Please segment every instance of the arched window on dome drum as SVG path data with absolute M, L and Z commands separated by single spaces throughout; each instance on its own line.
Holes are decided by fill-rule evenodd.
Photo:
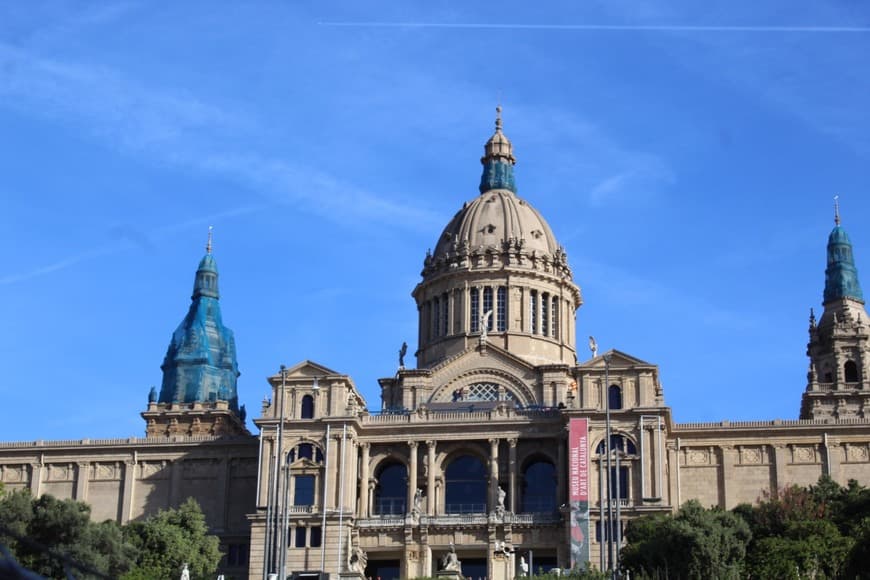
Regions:
M 391 461 L 380 469 L 377 474 L 377 483 L 374 496 L 374 513 L 382 515 L 401 514 L 406 513 L 406 502 L 408 486 L 407 467 L 403 464 Z
M 493 288 L 488 286 L 483 289 L 483 315 L 493 310 Z M 489 332 L 493 330 L 493 325 L 494 321 L 492 316 L 487 318 L 487 331 Z
M 612 410 L 623 409 L 623 404 L 622 389 L 617 385 L 611 385 L 608 389 L 608 398 L 609 408 Z
M 529 330 L 531 334 L 536 334 L 538 331 L 538 294 L 536 290 L 531 290 L 530 293 L 530 328 Z
M 447 514 L 466 513 L 487 513 L 487 471 L 482 461 L 475 457 L 468 455 L 464 455 L 455 459 L 448 465 L 445 473 L 446 485 L 445 508 Z
M 858 368 L 856 363 L 851 360 L 847 360 L 844 365 L 844 376 L 845 382 L 850 383 L 855 382 L 859 382 Z
M 479 288 L 471 288 L 469 293 L 470 297 L 470 332 L 473 333 L 479 332 L 479 318 L 480 314 L 479 303 Z
M 432 318 L 430 326 L 430 338 L 435 338 L 439 336 L 441 312 L 441 302 L 440 297 L 437 297 L 432 300 L 433 307 L 432 308 Z
M 541 302 L 542 306 L 541 311 L 541 334 L 544 336 L 549 336 L 549 294 L 544 292 L 541 296 Z
M 551 320 L 551 337 L 558 339 L 559 335 L 558 330 L 558 297 L 552 297 Z
M 497 292 L 497 310 L 496 314 L 497 326 L 497 332 L 503 332 L 506 330 L 506 302 L 507 298 L 506 296 L 507 290 L 505 286 L 499 286 Z
M 314 398 L 310 395 L 304 395 L 301 400 L 300 419 L 310 419 L 314 418 Z
M 448 332 L 448 326 L 449 310 L 448 306 L 449 302 L 449 296 L 447 292 L 442 295 L 442 304 L 440 325 L 441 327 L 440 332 L 441 336 L 447 336 Z
M 535 460 L 528 464 L 524 470 L 523 475 L 520 508 L 523 513 L 546 513 L 555 511 L 556 507 L 557 483 L 555 466 L 551 462 L 544 460 Z

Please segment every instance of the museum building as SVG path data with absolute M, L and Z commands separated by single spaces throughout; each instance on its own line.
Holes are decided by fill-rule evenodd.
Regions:
M 221 570 L 228 577 L 267 580 L 272 572 L 280 577 L 405 578 L 428 576 L 510 579 L 528 569 L 566 569 L 609 561 L 626 521 L 643 514 L 670 512 L 689 499 L 728 509 L 790 484 L 809 485 L 826 473 L 842 484 L 851 478 L 870 485 L 870 329 L 850 242 L 837 214 L 827 245 L 823 312 L 809 321 L 809 367 L 799 420 L 675 423 L 665 402 L 657 366 L 615 349 L 578 362 L 575 322 L 583 300 L 565 252 L 542 215 L 516 193 L 513 146 L 503 131 L 499 110 L 495 132 L 485 144 L 479 194 L 462 205 L 423 260 L 422 278 L 412 293 L 419 315 L 416 364 L 406 364 L 404 347 L 398 369 L 380 381 L 381 402 L 366 403 L 350 376 L 308 359 L 269 377 L 271 392 L 254 421 L 259 437 L 245 429 L 245 407 L 238 407 L 235 342 L 220 313 L 217 266 L 210 245 L 197 270 L 190 310 L 172 336 L 163 365 L 163 385 L 149 394 L 145 438 L 0 443 L 0 478 L 5 486 L 90 502 L 94 518 L 127 522 L 195 497 L 226 554 Z

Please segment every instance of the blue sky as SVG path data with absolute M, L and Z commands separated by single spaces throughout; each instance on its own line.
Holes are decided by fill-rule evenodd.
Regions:
M 373 409 L 379 405 L 377 378 L 394 374 L 400 343 L 416 341 L 416 309 L 410 293 L 417 282 L 425 253 L 463 202 L 477 195 L 482 146 L 492 132 L 495 103 L 502 102 L 506 135 L 514 142 L 518 192 L 544 214 L 564 247 L 585 301 L 577 316 L 582 360 L 587 337 L 659 365 L 667 401 L 678 421 L 796 418 L 806 379 L 805 345 L 809 307 L 820 309 L 827 235 L 832 226 L 832 195 L 840 194 L 844 224 L 852 236 L 859 270 L 870 291 L 870 115 L 866 58 L 870 51 L 870 9 L 858 2 L 675 2 L 611 1 L 545 4 L 442 2 L 149 3 L 11 2 L 0 5 L 0 336 L 2 440 L 67 439 L 143 435 L 147 390 L 161 381 L 160 366 L 171 334 L 187 310 L 196 265 L 202 254 L 208 225 L 214 225 L 225 323 L 236 332 L 240 368 L 239 395 L 254 416 L 267 389 L 265 376 L 307 358 L 351 375 Z

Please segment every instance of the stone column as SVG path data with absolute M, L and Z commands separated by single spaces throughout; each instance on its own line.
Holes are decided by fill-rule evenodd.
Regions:
M 359 485 L 360 501 L 360 510 L 359 517 L 364 518 L 369 517 L 369 494 L 368 490 L 369 484 L 370 443 L 365 442 L 361 444 L 362 454 L 360 470 L 360 481 Z
M 825 434 L 823 442 L 825 458 L 824 469 L 824 473 L 832 478 L 836 481 L 840 482 L 840 443 L 838 439 L 830 438 Z M 848 459 L 848 447 L 844 447 L 844 453 Z
M 656 496 L 660 498 L 664 497 L 665 491 L 665 486 L 663 480 L 667 465 L 665 456 L 667 452 L 663 447 L 665 445 L 664 422 L 660 421 L 650 432 L 651 437 L 650 442 L 650 448 L 655 450 L 650 456 L 654 459 L 649 463 L 650 469 L 650 480 L 652 481 L 654 471 L 656 484 L 655 491 Z M 651 493 L 653 488 L 651 487 Z
M 721 493 L 720 504 L 722 508 L 727 509 L 734 508 L 732 484 L 734 481 L 734 466 L 736 462 L 736 453 L 734 447 L 730 445 L 722 445 L 720 448 L 720 459 L 721 463 L 720 470 L 721 478 L 720 485 Z
M 86 462 L 78 462 L 77 465 L 76 479 L 74 495 L 74 499 L 78 501 L 87 501 L 89 477 L 90 463 Z
M 44 466 L 40 461 L 40 463 L 31 463 L 30 480 L 30 490 L 33 497 L 38 498 L 41 494 L 40 492 Z
M 671 443 L 666 443 L 667 449 L 666 451 L 668 459 L 668 493 L 667 504 L 673 506 L 678 507 L 680 503 L 679 477 L 679 468 L 680 454 L 677 450 L 677 442 Z
M 122 482 L 122 502 L 121 525 L 125 524 L 131 519 L 134 490 L 135 473 L 136 463 L 135 459 L 129 459 L 124 461 L 124 470 Z
M 785 486 L 787 482 L 786 475 L 786 468 L 788 461 L 788 450 L 786 445 L 782 443 L 773 443 L 774 461 L 774 488 L 773 492 L 777 493 L 780 488 Z
M 416 492 L 418 480 L 417 451 L 418 445 L 418 441 L 408 441 L 409 451 L 409 469 L 408 471 L 409 475 L 406 513 L 410 513 L 414 506 L 414 497 Z
M 427 467 L 428 471 L 427 486 L 427 513 L 431 516 L 436 515 L 436 501 L 435 478 L 435 463 L 436 441 L 431 440 L 426 441 L 427 449 Z
M 490 447 L 490 510 L 494 509 L 498 505 L 497 501 L 498 493 L 498 451 L 499 439 L 489 439 Z
M 329 443 L 329 451 L 327 455 L 328 469 L 323 472 L 328 481 L 327 497 L 325 499 L 325 503 L 326 509 L 333 509 L 337 507 L 337 502 L 338 492 L 337 490 L 339 482 L 339 464 L 340 458 L 339 451 L 339 447 L 341 440 L 341 432 L 330 432 L 331 441 Z
M 516 481 L 517 459 L 517 438 L 508 438 L 509 450 L 509 511 L 515 513 L 516 513 L 517 509 L 516 488 L 517 489 Z

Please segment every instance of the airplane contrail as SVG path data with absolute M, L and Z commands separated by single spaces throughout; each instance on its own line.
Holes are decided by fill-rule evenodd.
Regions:
M 716 25 L 646 25 L 592 24 L 538 24 L 516 23 L 459 23 L 413 22 L 351 21 L 321 21 L 318 25 L 337 27 L 384 28 L 430 28 L 453 29 L 480 29 L 547 30 L 623 32 L 635 31 L 650 32 L 738 32 L 761 33 L 870 33 L 870 26 L 740 26 Z

